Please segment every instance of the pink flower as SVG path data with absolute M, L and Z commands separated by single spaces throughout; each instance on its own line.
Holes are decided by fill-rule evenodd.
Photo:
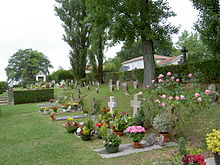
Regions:
M 181 100 L 185 100 L 185 96 L 181 95 L 180 96 Z
M 193 74 L 191 73 L 187 75 L 189 76 L 187 77 L 192 78 Z
M 195 93 L 195 97 L 199 97 L 201 95 L 199 93 Z
M 165 77 L 163 76 L 165 75 L 161 74 L 157 77 L 160 78 Z
M 172 82 L 175 78 L 173 75 L 171 78 L 171 80 Z
M 172 75 L 170 71 L 169 73 L 168 71 L 167 76 L 171 76 Z
M 166 99 L 166 94 L 164 94 L 160 97 L 164 99 L 165 97 Z
M 200 96 L 197 100 L 198 102 L 202 102 L 202 98 Z
M 150 85 L 146 85 L 146 88 L 150 88 Z
M 158 80 L 159 84 L 160 83 L 164 81 L 161 79 Z
M 177 79 L 176 78 L 176 82 L 179 82 L 181 80 Z
M 176 96 L 175 99 L 178 100 L 181 98 L 178 96 Z
M 160 103 L 159 106 L 161 107 L 165 107 L 165 103 Z
M 169 98 L 169 100 L 173 100 L 173 96 L 169 96 L 168 100 Z
M 122 114 L 126 114 L 126 112 L 121 112 Z
M 150 81 L 153 83 L 155 83 L 155 80 Z
M 205 90 L 205 94 L 208 95 L 210 94 L 210 90 Z

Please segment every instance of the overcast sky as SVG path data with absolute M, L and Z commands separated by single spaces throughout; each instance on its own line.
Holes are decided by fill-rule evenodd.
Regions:
M 24 49 L 31 48 L 40 52 L 41 52 L 48 57 L 54 67 L 52 71 L 57 70 L 59 66 L 63 67 L 65 69 L 69 69 L 70 67 L 68 55 L 69 50 L 69 46 L 62 40 L 62 36 L 64 32 L 59 17 L 55 16 L 54 8 L 55 2 L 54 0 L 0 0 L 0 81 L 5 81 L 7 78 L 5 74 L 5 69 L 7 66 L 9 58 L 20 49 Z M 175 25 L 181 25 L 180 32 L 187 30 L 192 31 L 193 23 L 196 21 L 197 11 L 192 8 L 192 3 L 188 0 L 168 0 L 172 9 L 178 16 L 169 20 Z M 120 46 L 116 46 L 108 49 L 109 50 L 104 52 L 107 57 L 114 57 L 117 51 L 120 51 Z M 177 36 L 173 36 L 175 41 L 177 40 Z

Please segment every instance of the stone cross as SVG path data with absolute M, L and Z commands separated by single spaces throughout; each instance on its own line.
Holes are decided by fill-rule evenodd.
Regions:
M 125 95 L 129 95 L 128 86 L 126 81 L 124 84 L 124 89 Z
M 120 80 L 117 80 L 116 82 L 117 90 L 121 89 L 120 88 Z
M 137 112 L 140 107 L 141 101 L 138 101 L 138 95 L 136 94 L 134 94 L 134 100 L 131 100 L 130 102 L 130 106 L 133 107 L 133 118 L 137 113 Z
M 109 84 L 110 92 L 112 92 L 114 90 L 113 87 L 112 79 L 110 79 Z
M 133 81 L 133 85 L 134 89 L 137 89 L 138 85 L 138 80 L 134 80 L 136 81 Z
M 215 84 L 210 84 L 208 87 L 209 91 L 210 89 L 210 94 L 208 95 L 210 95 L 212 100 L 212 104 L 217 104 L 220 96 L 219 95 L 218 90 L 217 92 L 217 88 Z
M 108 106 L 110 109 L 110 113 L 113 114 L 113 108 L 117 107 L 117 104 L 114 99 L 114 96 L 110 96 L 110 102 L 108 102 Z

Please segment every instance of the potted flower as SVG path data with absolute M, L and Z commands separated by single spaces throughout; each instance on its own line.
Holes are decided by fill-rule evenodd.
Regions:
M 167 114 L 165 113 L 161 113 L 163 114 L 158 114 L 153 120 L 153 126 L 160 134 L 160 135 L 164 136 L 164 142 L 168 142 L 169 140 L 169 135 L 168 133 L 171 128 L 173 124 L 171 117 Z
M 57 106 L 52 106 L 51 108 L 55 114 L 56 112 L 57 114 L 57 111 L 59 107 Z
M 125 113 L 123 111 L 122 114 L 116 117 L 115 116 L 114 123 L 114 131 L 116 135 L 123 136 L 124 132 L 123 132 L 127 127 L 127 121 L 125 117 Z
M 50 118 L 53 122 L 55 120 L 55 116 L 54 115 L 50 115 Z
M 95 124 L 96 128 L 96 134 L 101 140 L 104 134 L 105 135 L 107 132 L 106 124 L 102 123 L 97 123 Z
M 118 152 L 119 146 L 121 142 L 121 139 L 117 136 L 114 134 L 109 134 L 111 135 L 107 135 L 103 137 L 103 141 L 106 151 L 106 152 L 110 153 L 114 153 Z
M 80 135 L 82 139 L 82 140 L 86 141 L 90 140 L 90 137 L 92 132 L 94 128 L 94 124 L 92 120 L 90 119 L 88 119 L 83 126 L 79 134 L 80 134 Z
M 75 133 L 78 128 L 79 127 L 77 122 L 74 122 L 73 118 L 67 118 L 66 122 L 63 124 L 65 128 L 66 128 L 69 133 Z
M 141 148 L 141 144 L 139 143 L 142 139 L 144 137 L 144 133 L 146 132 L 145 128 L 141 126 L 129 126 L 125 131 L 129 138 L 132 138 L 133 143 L 133 147 L 136 148 Z
M 219 164 L 220 164 L 220 130 L 213 129 L 211 133 L 207 134 L 206 142 L 209 150 L 213 152 L 214 153 L 214 157 L 215 159 L 216 165 Z
M 49 108 L 44 108 L 44 112 L 42 112 L 46 115 L 49 115 L 50 113 L 50 112 Z
M 191 154 L 188 154 L 183 157 L 182 161 L 184 164 L 185 165 L 206 165 L 206 163 L 203 155 L 199 154 L 195 155 Z

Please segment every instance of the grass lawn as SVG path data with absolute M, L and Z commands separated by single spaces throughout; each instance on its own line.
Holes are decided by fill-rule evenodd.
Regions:
M 90 142 L 85 142 L 72 134 L 69 134 L 62 125 L 63 121 L 53 121 L 49 120 L 47 115 L 42 115 L 39 111 L 40 108 L 35 104 L 20 104 L 22 105 L 8 106 L 2 106 L 0 107 L 2 111 L 0 119 L 0 165 L 12 165 L 16 164 L 21 165 L 51 165 L 66 165 L 70 164 L 79 165 L 97 165 L 102 164 L 111 165 L 115 164 L 140 165 L 142 164 L 147 165 L 157 164 L 158 165 L 169 165 L 169 157 L 177 152 L 177 148 L 175 147 L 128 155 L 116 158 L 106 159 L 102 159 L 92 150 L 95 148 L 99 148 L 103 147 L 102 140 L 94 138 Z M 219 112 L 220 106 L 212 106 L 211 108 L 200 113 L 198 120 L 193 123 L 192 127 L 194 127 L 194 138 L 192 138 L 192 143 L 199 142 L 199 145 L 203 144 L 205 134 L 213 128 L 220 128 L 220 110 Z M 90 111 L 91 106 L 90 102 L 94 96 L 102 101 L 102 106 L 107 106 L 108 99 L 111 94 L 107 86 L 101 86 L 99 95 L 95 93 L 95 87 L 89 92 L 85 87 L 81 91 L 82 95 L 81 96 L 85 107 Z M 132 110 L 129 106 L 130 99 L 133 99 L 133 95 L 125 96 L 123 90 L 117 91 L 114 92 L 115 99 L 117 102 L 119 111 L 125 111 L 131 115 Z M 63 91 L 63 89 L 56 89 L 56 96 L 62 93 L 71 94 L 75 97 L 77 93 L 76 90 L 67 91 Z M 123 144 L 132 142 L 127 138 L 123 136 L 122 140 Z M 141 90 L 139 89 L 131 89 L 130 91 L 132 94 Z M 71 114 L 67 113 L 67 117 Z M 186 127 L 186 131 L 190 130 Z M 66 114 L 60 114 L 63 116 Z

